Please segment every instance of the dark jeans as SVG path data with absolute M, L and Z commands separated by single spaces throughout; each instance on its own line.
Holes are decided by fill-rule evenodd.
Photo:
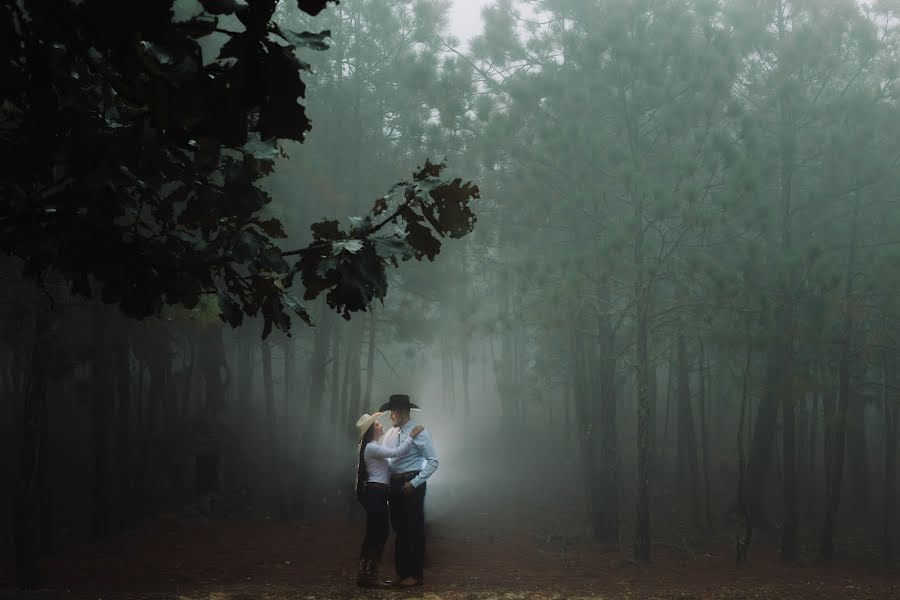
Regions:
M 366 523 L 366 530 L 361 553 L 362 557 L 374 560 L 379 560 L 389 534 L 389 519 L 388 500 L 389 490 L 385 488 L 379 488 L 367 486 L 363 491 L 362 504 L 366 511 L 367 518 Z
M 391 480 L 389 501 L 391 524 L 396 534 L 396 541 L 395 560 L 397 576 L 401 579 L 411 577 L 421 580 L 423 579 L 425 549 L 425 532 L 424 503 L 427 484 L 423 482 L 410 494 L 403 493 L 403 481 Z

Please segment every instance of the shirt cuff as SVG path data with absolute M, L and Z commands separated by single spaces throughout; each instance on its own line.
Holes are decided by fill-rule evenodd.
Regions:
M 410 483 L 412 486 L 417 488 L 424 481 L 417 476 L 410 480 Z

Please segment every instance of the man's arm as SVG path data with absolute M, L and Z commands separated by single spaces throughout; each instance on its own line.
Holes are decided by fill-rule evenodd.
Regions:
M 422 457 L 426 463 L 417 476 L 413 478 L 410 482 L 413 487 L 417 487 L 431 476 L 437 470 L 439 463 L 432 439 L 428 430 L 424 430 L 415 439 L 414 444 Z

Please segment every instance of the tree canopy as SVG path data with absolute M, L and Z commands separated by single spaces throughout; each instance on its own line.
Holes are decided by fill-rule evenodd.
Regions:
M 385 267 L 411 257 L 434 259 L 443 236 L 465 236 L 476 222 L 468 201 L 478 197 L 478 188 L 467 182 L 441 180 L 442 164 L 425 163 L 408 182 L 401 182 L 376 201 L 370 213 L 342 230 L 334 220 L 313 225 L 314 243 L 300 250 L 285 250 L 277 242 L 286 237 L 281 221 L 260 214 L 272 198 L 259 184 L 284 151 L 280 141 L 302 142 L 311 125 L 303 104 L 310 67 L 299 52 L 327 49 L 330 32 L 291 31 L 275 22 L 276 0 L 202 0 L 196 14 L 176 18 L 173 0 L 133 4 L 100 0 L 24 1 L 0 6 L 0 77 L 4 100 L 0 107 L 0 149 L 7 158 L 0 167 L 0 251 L 23 259 L 25 275 L 39 281 L 52 270 L 70 281 L 73 293 L 120 305 L 125 314 L 138 319 L 158 313 L 164 305 L 179 304 L 192 308 L 207 294 L 217 294 L 222 319 L 237 326 L 246 314 L 263 316 L 266 336 L 274 325 L 289 332 L 291 312 L 310 322 L 309 314 L 289 290 L 298 273 L 308 301 L 327 291 L 327 303 L 347 317 L 386 293 Z M 298 9 L 313 16 L 325 9 L 325 1 L 297 0 Z M 352 171 L 352 166 L 336 165 L 336 172 Z M 221 40 L 217 54 L 207 50 Z

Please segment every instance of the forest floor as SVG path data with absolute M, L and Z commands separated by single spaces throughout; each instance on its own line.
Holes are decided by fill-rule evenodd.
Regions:
M 623 497 L 622 548 L 600 546 L 592 540 L 577 471 L 571 464 L 541 464 L 523 454 L 515 464 L 496 461 L 498 465 L 449 456 L 428 487 L 426 503 L 428 553 L 425 585 L 408 590 L 362 590 L 354 585 L 363 522 L 349 522 L 346 497 L 319 497 L 315 506 L 307 506 L 307 520 L 282 521 L 251 515 L 225 517 L 204 515 L 203 503 L 143 523 L 102 543 L 77 541 L 82 535 L 59 533 L 56 552 L 40 564 L 48 589 L 26 593 L 13 591 L 11 549 L 0 544 L 0 599 L 143 600 L 339 600 L 352 598 L 418 600 L 564 600 L 756 600 L 779 599 L 816 600 L 900 600 L 900 562 L 887 565 L 877 559 L 877 544 L 864 539 L 872 536 L 844 519 L 839 534 L 841 558 L 829 566 L 814 563 L 814 547 L 803 546 L 801 561 L 788 565 L 778 559 L 776 531 L 758 534 L 750 550 L 750 565 L 736 569 L 730 526 L 720 523 L 721 534 L 702 543 L 690 542 L 691 532 L 677 525 L 691 520 L 672 492 L 654 497 L 653 565 L 641 566 L 631 560 L 632 511 Z M 382 575 L 393 576 L 391 539 L 382 563 Z M 806 531 L 801 540 L 815 540 L 815 531 Z M 810 526 L 819 520 L 807 517 Z
M 362 523 L 349 524 L 343 511 L 332 511 L 333 518 L 319 518 L 314 522 L 282 522 L 266 519 L 222 519 L 185 515 L 162 517 L 104 543 L 66 545 L 42 564 L 49 588 L 38 592 L 16 592 L 11 589 L 11 568 L 0 571 L 0 599 L 43 598 L 112 600 L 137 599 L 221 600 L 387 598 L 435 600 L 532 599 L 677 600 L 722 599 L 900 599 L 900 570 L 870 561 L 843 561 L 831 566 L 818 566 L 810 561 L 786 566 L 774 554 L 755 549 L 749 567 L 735 569 L 732 548 L 726 543 L 700 551 L 676 544 L 657 544 L 652 567 L 640 566 L 629 560 L 628 553 L 596 546 L 586 534 L 567 534 L 565 514 L 547 513 L 547 506 L 522 501 L 536 511 L 508 510 L 517 505 L 484 498 L 478 504 L 466 503 L 431 517 L 428 532 L 429 554 L 425 585 L 411 590 L 365 591 L 354 586 L 356 558 Z M 385 553 L 384 575 L 391 575 L 391 549 Z

